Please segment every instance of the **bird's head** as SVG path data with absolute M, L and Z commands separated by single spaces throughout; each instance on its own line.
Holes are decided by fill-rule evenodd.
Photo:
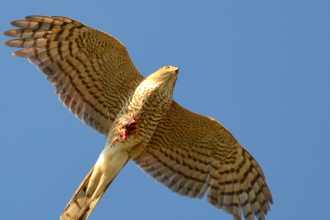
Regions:
M 147 81 L 150 81 L 158 85 L 157 86 L 157 87 L 166 89 L 167 90 L 173 92 L 174 87 L 177 79 L 179 68 L 180 67 L 168 66 L 164 66 L 153 73 L 146 78 Z

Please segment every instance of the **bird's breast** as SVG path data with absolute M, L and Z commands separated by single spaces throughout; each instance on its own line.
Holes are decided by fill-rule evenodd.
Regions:
M 131 159 L 138 155 L 148 146 L 149 142 L 157 128 L 158 124 L 166 115 L 173 101 L 171 92 L 161 89 L 153 84 L 148 84 L 146 83 L 139 86 L 138 87 L 131 98 L 126 104 L 118 115 L 108 136 L 108 145 L 115 147 L 120 151 L 124 150 L 129 152 Z
M 159 122 L 167 113 L 173 101 L 171 95 L 167 95 L 165 92 L 158 90 L 149 90 L 145 91 L 138 91 L 135 93 L 131 102 L 128 106 L 128 114 L 132 114 L 140 120 L 140 130 L 139 134 L 146 140 L 150 139 L 157 126 Z

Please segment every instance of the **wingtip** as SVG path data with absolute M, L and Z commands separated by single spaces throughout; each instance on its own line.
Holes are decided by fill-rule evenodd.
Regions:
M 19 55 L 22 53 L 16 53 L 19 51 L 14 51 L 16 52 L 12 52 L 12 55 L 16 57 L 23 57 Z
M 3 45 L 6 46 L 11 47 L 11 41 L 10 40 L 8 41 L 3 42 Z
M 9 36 L 11 35 L 9 35 L 11 31 L 12 30 L 5 30 L 7 31 L 3 31 L 2 34 L 2 35 L 7 36 L 11 37 Z

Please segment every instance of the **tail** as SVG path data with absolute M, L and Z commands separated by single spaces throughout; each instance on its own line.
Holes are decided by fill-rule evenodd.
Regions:
M 73 196 L 67 205 L 60 218 L 60 220 L 80 220 L 87 219 L 91 212 L 94 208 L 103 195 L 105 191 L 96 199 L 92 200 L 86 196 L 88 184 L 94 169 L 94 167 L 93 167 L 84 179 L 75 192 Z M 110 182 L 108 186 L 112 183 Z
M 118 156 L 114 156 L 110 159 L 105 156 L 103 152 L 94 166 L 87 175 L 78 188 L 71 199 L 60 217 L 60 220 L 83 220 L 87 219 L 90 214 L 107 189 L 121 169 L 122 169 L 128 160 L 127 154 L 123 154 Z

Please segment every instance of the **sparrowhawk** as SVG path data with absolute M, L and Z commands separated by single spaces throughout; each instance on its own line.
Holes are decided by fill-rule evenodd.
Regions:
M 180 68 L 166 65 L 145 78 L 136 69 L 122 43 L 110 35 L 92 28 L 72 19 L 60 16 L 37 16 L 28 16 L 23 20 L 17 20 L 9 23 L 19 29 L 4 31 L 4 35 L 16 38 L 3 44 L 10 47 L 27 48 L 12 53 L 16 56 L 26 58 L 45 74 L 48 81 L 55 87 L 55 91 L 61 101 L 78 119 L 107 137 L 105 146 L 96 163 L 76 191 L 61 216 L 61 220 L 86 219 L 118 173 L 128 161 L 133 160 L 142 170 L 177 194 L 193 198 L 202 198 L 205 194 L 209 203 L 231 215 L 237 220 L 245 219 L 252 220 L 256 217 L 263 220 L 272 203 L 272 195 L 266 183 L 264 174 L 257 162 L 237 141 L 227 129 L 214 119 L 194 113 L 182 107 L 173 100 L 173 91 Z

